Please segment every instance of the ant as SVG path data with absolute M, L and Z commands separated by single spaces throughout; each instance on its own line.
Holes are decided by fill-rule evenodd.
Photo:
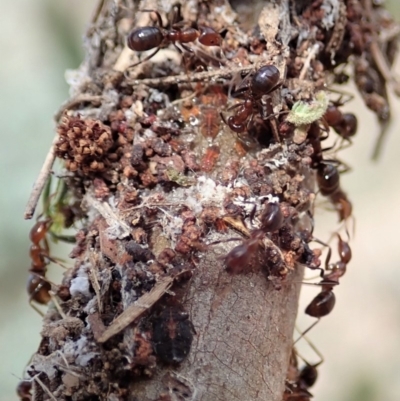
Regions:
M 317 171 L 317 184 L 322 195 L 328 197 L 338 212 L 339 216 L 339 221 L 347 221 L 352 214 L 352 205 L 345 192 L 341 189 L 340 182 L 340 174 L 339 169 L 334 165 L 342 163 L 336 160 L 327 160 L 323 158 L 323 153 L 325 149 L 322 149 L 321 142 L 325 138 L 321 136 L 321 130 L 317 123 L 312 123 L 308 133 L 308 140 L 314 151 L 312 157 L 311 167 Z M 347 171 L 345 168 L 342 172 Z
M 252 77 L 249 85 L 239 89 L 233 96 L 243 96 L 244 98 L 243 102 L 233 106 L 229 110 L 237 108 L 236 113 L 227 119 L 221 114 L 223 121 L 228 125 L 230 129 L 236 133 L 242 133 L 249 129 L 249 127 L 253 119 L 255 112 L 259 110 L 261 98 L 265 95 L 267 95 L 276 89 L 281 85 L 280 78 L 280 71 L 273 65 L 265 65 L 258 69 Z
M 324 274 L 324 279 L 331 281 L 335 281 L 339 284 L 339 279 L 346 273 L 347 265 L 351 260 L 352 256 L 352 252 L 348 242 L 344 241 L 338 233 L 336 233 L 338 240 L 338 252 L 340 261 L 327 266 L 326 271 L 330 272 L 328 275 Z M 329 260 L 330 256 L 330 251 L 329 249 L 327 260 Z
M 257 250 L 259 245 L 259 241 L 268 233 L 271 233 L 276 231 L 282 226 L 284 218 L 278 202 L 269 202 L 261 216 L 261 224 L 260 229 L 257 229 L 251 232 L 250 238 L 232 249 L 225 257 L 226 270 L 230 273 L 237 274 L 241 273 L 246 266 L 250 263 L 250 259 Z
M 346 193 L 341 189 L 340 184 L 340 174 L 338 168 L 331 164 L 322 164 L 322 163 L 318 166 L 317 173 L 317 181 L 319 189 L 322 195 L 329 197 L 332 204 L 333 204 L 339 215 L 339 222 L 343 221 L 347 221 L 352 215 L 352 204 L 348 198 Z
M 304 359 L 296 350 L 294 350 L 296 355 L 303 360 L 305 364 L 302 368 L 299 373 L 297 382 L 299 387 L 303 389 L 307 389 L 313 386 L 317 380 L 318 376 L 318 372 L 317 367 L 321 365 L 325 360 L 320 352 L 308 338 L 305 335 L 303 338 L 312 349 L 318 356 L 320 360 L 317 363 L 311 364 Z
M 46 259 L 51 259 L 49 255 L 49 245 L 46 236 L 51 224 L 50 218 L 45 220 L 39 220 L 33 227 L 30 232 L 29 236 L 32 243 L 30 250 L 31 265 L 29 278 L 28 279 L 27 290 L 30 297 L 29 302 L 34 309 L 41 313 L 32 303 L 32 300 L 40 304 L 46 304 L 50 301 L 51 297 L 50 293 L 51 285 L 45 278 L 48 262 Z
M 300 374 L 298 370 L 298 360 L 297 358 L 298 354 L 293 347 L 289 363 L 288 375 L 285 384 L 285 390 L 283 394 L 283 401 L 308 401 L 312 398 L 312 394 L 308 391 L 306 386 L 300 380 Z
M 193 27 L 184 27 L 185 21 L 176 22 L 180 13 L 180 4 L 174 5 L 174 14 L 171 23 L 171 28 L 163 26 L 161 15 L 158 11 L 145 9 L 139 11 L 146 12 L 154 12 L 157 18 L 158 26 L 148 26 L 136 28 L 131 31 L 127 38 L 127 45 L 132 50 L 140 52 L 150 50 L 155 48 L 155 51 L 145 58 L 137 63 L 132 65 L 132 67 L 136 66 L 150 59 L 162 48 L 172 43 L 179 52 L 183 52 L 177 45 L 178 42 L 184 50 L 192 53 L 194 51 L 185 44 L 193 42 L 197 39 L 203 46 L 221 46 L 222 39 L 218 32 L 209 27 L 202 26 L 197 29 Z
M 296 343 L 319 322 L 321 317 L 328 315 L 334 308 L 336 300 L 333 290 L 334 287 L 339 284 L 339 279 L 345 274 L 347 266 L 351 259 L 352 255 L 351 249 L 347 241 L 342 240 L 341 236 L 337 233 L 338 241 L 338 252 L 340 261 L 330 265 L 329 264 L 331 253 L 331 248 L 329 250 L 325 264 L 326 267 L 325 272 L 331 272 L 327 274 L 324 273 L 323 278 L 320 283 L 316 284 L 321 286 L 321 291 L 310 303 L 306 308 L 305 313 L 310 316 L 319 319 L 307 328 L 295 342 Z

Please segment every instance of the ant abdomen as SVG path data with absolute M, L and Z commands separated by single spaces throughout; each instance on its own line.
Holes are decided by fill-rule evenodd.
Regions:
M 320 318 L 329 314 L 333 310 L 335 303 L 336 299 L 332 289 L 327 290 L 323 289 L 311 302 L 306 308 L 305 313 L 313 317 Z
M 284 218 L 280 207 L 279 203 L 269 202 L 266 206 L 261 218 L 261 230 L 266 233 L 268 232 L 272 232 L 276 231 L 282 226 Z
M 48 303 L 51 299 L 50 292 L 51 288 L 51 284 L 47 281 L 43 279 L 36 274 L 30 274 L 27 285 L 27 291 L 31 298 L 31 300 L 44 305 Z
M 252 92 L 254 96 L 262 96 L 268 94 L 276 88 L 280 78 L 280 74 L 278 69 L 273 65 L 265 65 L 257 70 L 252 78 L 251 85 Z
M 330 164 L 319 164 L 317 171 L 317 181 L 320 191 L 322 195 L 326 196 L 330 195 L 334 193 L 339 189 L 340 185 L 340 178 L 339 173 L 337 169 L 334 165 Z
M 250 238 L 250 239 L 235 247 L 226 255 L 225 259 L 226 269 L 228 273 L 235 274 L 240 274 L 249 264 L 251 258 L 254 252 L 257 248 L 259 239 L 257 238 Z
M 335 131 L 344 139 L 348 139 L 352 137 L 356 134 L 358 126 L 358 121 L 356 117 L 353 113 L 344 113 L 342 116 L 342 120 L 340 124 L 336 127 L 334 126 Z
M 317 380 L 318 376 L 318 371 L 315 365 L 305 365 L 301 370 L 299 376 L 299 382 L 303 384 L 306 388 L 309 388 L 313 386 Z
M 343 118 L 343 115 L 337 106 L 330 104 L 332 105 L 329 105 L 323 117 L 328 125 L 332 127 L 334 127 L 341 123 Z
M 127 42 L 129 48 L 135 51 L 147 51 L 159 46 L 163 40 L 163 35 L 161 31 L 158 27 L 146 26 L 134 30 L 128 35 Z

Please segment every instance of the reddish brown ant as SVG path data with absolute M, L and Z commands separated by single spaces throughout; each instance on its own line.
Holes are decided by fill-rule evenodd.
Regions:
M 50 261 L 58 263 L 60 266 L 65 267 L 58 261 L 49 255 L 49 247 L 47 238 L 52 222 L 50 218 L 43 220 L 39 220 L 33 227 L 30 232 L 29 236 L 32 243 L 30 250 L 31 266 L 29 270 L 30 273 L 27 284 L 27 290 L 29 297 L 29 303 L 39 314 L 44 315 L 32 302 L 44 305 L 49 303 L 49 301 L 53 298 L 50 292 L 52 287 L 50 281 L 46 279 L 47 267 Z
M 334 165 L 330 164 L 325 164 L 325 162 L 320 164 L 317 170 L 317 181 L 321 194 L 328 197 L 334 206 L 337 211 L 339 215 L 339 221 L 347 221 L 352 215 L 352 205 L 345 192 L 341 189 L 340 184 L 340 174 L 338 170 Z
M 297 379 L 297 383 L 298 387 L 304 389 L 308 389 L 314 385 L 318 377 L 318 372 L 317 367 L 321 365 L 325 361 L 322 355 L 319 351 L 306 336 L 303 336 L 304 339 L 312 349 L 318 356 L 320 360 L 316 363 L 312 364 L 305 360 L 295 349 L 295 354 L 301 359 L 302 359 L 305 364 L 300 371 Z
M 321 354 L 311 342 L 305 337 L 305 339 L 310 346 L 317 354 L 320 358 L 319 362 L 315 364 L 310 364 L 298 353 L 294 347 L 293 347 L 289 365 L 288 376 L 285 385 L 285 390 L 283 396 L 283 401 L 310 401 L 313 395 L 307 390 L 314 385 L 318 377 L 318 372 L 317 368 L 324 360 Z M 305 365 L 299 372 L 298 364 L 298 357 L 304 361 Z
M 176 22 L 176 16 L 180 14 L 180 5 L 174 5 L 175 14 L 169 27 L 164 27 L 160 13 L 158 11 L 145 9 L 139 11 L 146 12 L 154 12 L 157 18 L 158 26 L 146 26 L 133 29 L 129 34 L 127 38 L 127 44 L 130 49 L 135 51 L 142 52 L 156 48 L 155 51 L 145 58 L 132 66 L 136 66 L 150 59 L 162 48 L 172 43 L 176 47 L 179 52 L 183 51 L 178 47 L 177 43 L 185 50 L 189 52 L 194 52 L 185 44 L 193 42 L 197 39 L 203 46 L 220 46 L 222 39 L 218 32 L 209 27 L 202 26 L 197 29 L 192 27 L 183 27 L 187 25 L 184 21 Z
M 30 232 L 30 239 L 32 243 L 30 250 L 31 264 L 30 273 L 27 286 L 27 290 L 30 297 L 29 302 L 35 301 L 40 304 L 47 304 L 51 298 L 50 294 L 51 286 L 49 282 L 44 278 L 46 274 L 48 261 L 45 259 L 49 257 L 49 248 L 46 236 L 50 226 L 51 222 L 48 218 L 47 220 L 38 221 L 33 227 Z
M 334 286 L 340 284 L 336 281 L 332 281 L 324 278 L 320 283 L 314 285 L 319 285 L 322 287 L 321 292 L 317 294 L 307 307 L 305 313 L 310 316 L 318 319 L 308 327 L 300 336 L 294 343 L 295 344 L 307 333 L 314 327 L 318 324 L 321 318 L 329 314 L 333 310 L 336 300 L 333 290 Z
M 334 308 L 336 299 L 332 289 L 339 284 L 339 279 L 345 274 L 347 266 L 351 259 L 352 255 L 351 249 L 348 243 L 342 239 L 340 235 L 336 234 L 338 238 L 338 252 L 340 261 L 330 265 L 329 262 L 331 254 L 331 248 L 329 250 L 325 264 L 326 268 L 323 278 L 320 283 L 316 284 L 322 286 L 320 293 L 316 295 L 307 307 L 305 313 L 312 317 L 319 319 L 306 329 L 295 343 L 314 327 L 319 322 L 320 318 L 329 314 Z
M 301 372 L 299 372 L 298 367 L 298 363 L 297 358 L 298 354 L 293 347 L 290 359 L 289 364 L 288 374 L 285 385 L 285 390 L 283 396 L 283 401 L 308 401 L 312 398 L 312 394 L 307 390 L 307 386 L 300 380 L 300 376 Z
M 339 234 L 336 234 L 338 238 L 338 247 L 339 261 L 335 263 L 329 265 L 327 264 L 326 271 L 331 272 L 328 274 L 324 274 L 324 279 L 335 282 L 339 283 L 339 279 L 346 273 L 347 265 L 351 260 L 352 256 L 352 252 L 348 242 L 344 241 Z M 330 251 L 328 254 L 327 261 L 330 257 Z
M 267 234 L 278 230 L 282 226 L 284 218 L 278 202 L 268 202 L 261 217 L 261 224 L 260 229 L 253 230 L 250 235 L 250 238 L 232 249 L 225 257 L 226 270 L 230 273 L 237 274 L 241 273 L 248 265 L 252 257 L 257 250 L 259 245 L 259 241 Z M 255 213 L 254 209 L 253 213 Z
M 346 193 L 339 188 L 336 192 L 330 195 L 330 199 L 333 204 L 335 207 L 339 215 L 339 221 L 344 221 L 346 222 L 352 215 L 352 204 L 348 198 Z
M 317 123 L 313 123 L 310 128 L 308 134 L 308 141 L 312 146 L 314 151 L 312 157 L 311 167 L 317 170 L 317 184 L 322 195 L 328 197 L 338 212 L 339 216 L 339 221 L 346 221 L 352 216 L 352 205 L 345 192 L 340 187 L 340 170 L 334 165 L 342 163 L 336 160 L 323 160 L 323 150 L 321 146 L 321 142 L 324 138 L 321 135 L 321 130 Z M 348 171 L 346 167 L 341 172 Z
M 276 89 L 281 85 L 280 78 L 280 71 L 273 65 L 265 65 L 257 70 L 252 77 L 248 86 L 245 85 L 232 95 L 235 97 L 242 97 L 244 98 L 243 102 L 233 106 L 229 110 L 237 108 L 236 113 L 227 119 L 221 114 L 222 119 L 229 127 L 233 131 L 237 133 L 243 133 L 248 129 L 253 119 L 255 112 L 260 111 L 261 99 L 264 95 L 267 95 Z

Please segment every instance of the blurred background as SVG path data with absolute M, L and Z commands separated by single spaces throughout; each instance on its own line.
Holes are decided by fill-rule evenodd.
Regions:
M 0 0 L 2 15 L 0 30 L 0 52 L 2 59 L 0 66 L 0 120 L 2 124 L 0 154 L 0 182 L 2 195 L 0 199 L 0 359 L 0 401 L 16 401 L 15 387 L 40 340 L 41 318 L 28 304 L 25 288 L 30 263 L 28 233 L 34 222 L 22 219 L 25 205 L 54 135 L 53 115 L 68 96 L 68 88 L 64 79 L 65 70 L 77 68 L 83 56 L 81 35 L 97 0 L 18 0 L 14 1 Z M 335 289 L 337 301 L 334 311 L 312 330 L 309 337 L 324 355 L 325 361 L 319 369 L 320 377 L 312 391 L 317 401 L 398 401 L 400 392 L 400 346 L 400 239 L 400 103 L 398 99 L 391 98 L 394 119 L 379 162 L 371 162 L 371 154 L 379 131 L 374 116 L 365 107 L 357 97 L 346 108 L 357 113 L 359 120 L 359 131 L 352 146 L 339 155 L 354 169 L 341 177 L 341 182 L 353 203 L 356 220 L 356 235 L 352 242 L 353 259 L 341 285 Z M 329 237 L 336 224 L 337 215 L 319 206 L 317 210 L 317 236 L 322 239 Z M 303 285 L 298 324 L 304 330 L 312 320 L 305 317 L 303 310 L 320 289 Z M 385 1 L 396 17 L 400 21 L 400 1 Z M 67 254 L 69 249 L 52 246 L 52 254 L 59 256 Z M 303 343 L 304 351 L 312 362 L 318 362 L 318 358 L 306 350 Z M 55 265 L 51 270 L 60 275 L 62 270 Z

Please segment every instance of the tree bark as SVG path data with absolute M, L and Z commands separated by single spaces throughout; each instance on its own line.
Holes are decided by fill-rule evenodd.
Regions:
M 65 161 L 70 200 L 67 212 L 82 223 L 72 255 L 76 265 L 68 271 L 45 318 L 41 344 L 28 369 L 34 400 L 109 400 L 166 401 L 201 400 L 282 401 L 293 345 L 293 332 L 304 265 L 315 269 L 320 264 L 318 252 L 312 252 L 306 243 L 312 241 L 313 207 L 316 191 L 314 145 L 306 140 L 308 130 L 322 117 L 328 104 L 308 115 L 309 121 L 291 124 L 273 113 L 286 112 L 299 100 L 315 106 L 316 93 L 332 78 L 333 61 L 338 53 L 344 64 L 349 56 L 342 42 L 346 31 L 348 1 L 331 1 L 323 38 L 300 37 L 307 16 L 312 27 L 313 2 L 265 1 L 256 30 L 244 31 L 236 22 L 237 16 L 226 1 L 203 2 L 194 0 L 182 4 L 182 19 L 227 31 L 221 46 L 227 57 L 193 45 L 193 53 L 184 51 L 182 65 L 177 51 L 164 48 L 150 61 L 129 69 L 139 56 L 124 44 L 131 27 L 152 25 L 151 13 L 138 10 L 158 10 L 163 18 L 174 2 L 147 0 L 140 3 L 100 1 L 89 27 L 85 42 L 87 57 L 79 70 L 68 74 L 72 97 L 58 113 L 58 135 L 52 152 Z M 253 124 L 249 124 L 249 133 L 235 135 L 220 119 L 219 112 L 232 116 L 239 108 L 229 109 L 227 93 L 250 80 L 246 75 L 265 65 L 276 65 L 282 86 L 256 105 Z M 263 226 L 266 204 L 278 201 L 285 220 L 280 230 L 256 238 Z M 247 250 L 243 264 L 237 257 L 229 268 L 230 250 L 241 245 Z M 198 64 L 203 65 L 204 71 L 194 71 Z M 212 121 L 203 120 L 208 112 Z

